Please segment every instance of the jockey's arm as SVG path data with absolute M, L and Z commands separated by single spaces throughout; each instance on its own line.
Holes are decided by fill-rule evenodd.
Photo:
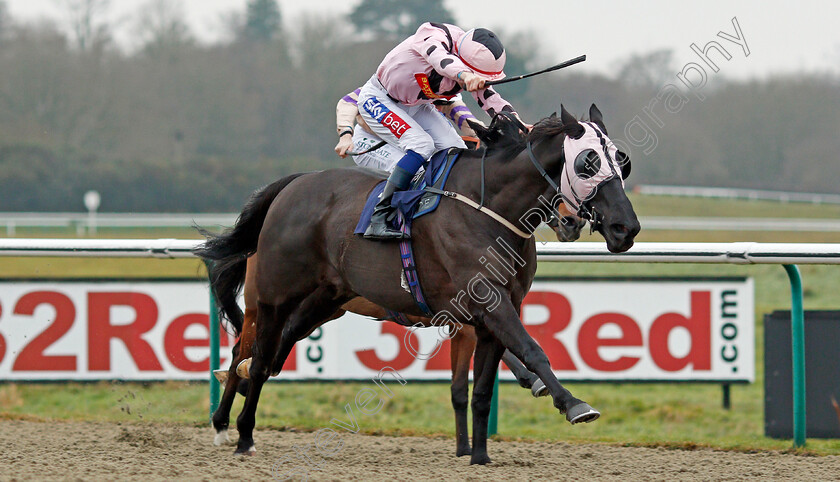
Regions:
M 460 82 L 457 76 L 461 71 L 471 71 L 457 55 L 449 52 L 446 47 L 448 40 L 444 32 L 438 28 L 433 27 L 429 24 L 424 24 L 419 28 L 417 34 L 424 40 L 416 42 L 413 46 L 414 50 L 426 60 L 431 66 L 436 71 L 441 75 Z
M 492 118 L 498 113 L 505 112 L 509 112 L 522 122 L 529 132 L 533 125 L 525 123 L 509 102 L 504 99 L 491 87 L 487 88 L 471 92 L 471 94 L 481 108 Z
M 467 120 L 483 125 L 485 124 L 475 117 L 465 103 L 461 100 L 460 95 L 448 102 L 435 103 L 436 108 L 446 117 L 450 119 L 457 127 L 461 136 L 476 137 L 476 133 L 470 126 Z
M 341 98 L 336 105 L 336 118 L 337 132 L 339 135 L 347 130 L 351 131 L 351 137 L 353 128 L 356 122 L 356 117 L 358 113 L 357 101 L 358 97 L 359 89 L 349 93 Z
M 361 120 L 358 115 L 358 111 L 357 102 L 360 89 L 354 91 L 349 93 L 340 99 L 336 106 L 336 123 L 339 140 L 334 149 L 341 158 L 346 158 L 346 152 L 353 147 L 353 135 L 354 125 Z

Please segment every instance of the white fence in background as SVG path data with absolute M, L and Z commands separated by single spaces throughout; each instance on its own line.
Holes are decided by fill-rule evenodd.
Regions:
M 553 242 L 537 246 L 538 261 L 595 262 L 670 263 L 755 264 L 840 264 L 840 243 L 767 243 L 747 242 L 725 243 L 690 243 L 656 242 L 636 243 L 627 253 L 617 254 L 609 253 L 604 244 L 597 242 L 565 243 Z
M 5 227 L 7 236 L 15 236 L 17 228 L 73 228 L 79 236 L 97 228 L 162 228 L 171 227 L 180 228 L 198 225 L 203 227 L 224 226 L 231 226 L 235 221 L 238 213 L 97 213 L 93 216 L 87 213 L 62 213 L 58 212 L 50 213 L 19 213 L 8 212 L 0 214 L 0 226 Z
M 678 263 L 752 264 L 840 264 L 840 243 L 763 243 L 747 242 L 725 243 L 692 243 L 654 242 L 636 243 L 628 252 L 620 254 L 610 253 L 603 242 L 584 242 L 568 243 L 550 242 L 537 244 L 538 261 L 589 262 Z M 106 257 L 193 258 L 192 249 L 203 241 L 198 240 L 166 239 L 55 239 L 0 238 L 0 256 Z
M 783 202 L 797 202 L 817 204 L 840 204 L 840 195 L 836 194 L 792 192 L 748 189 L 705 187 L 656 185 L 638 185 L 632 190 L 638 194 L 690 197 L 759 200 L 763 200 Z
M 188 228 L 194 225 L 211 228 L 217 226 L 230 227 L 235 221 L 238 213 L 99 213 L 92 219 L 87 213 L 0 213 L 0 227 L 5 227 L 6 236 L 16 236 L 18 228 L 73 228 L 78 235 L 84 235 L 99 228 Z M 646 231 L 658 230 L 725 231 L 816 232 L 840 232 L 840 220 L 836 219 L 707 217 L 641 216 L 640 221 Z

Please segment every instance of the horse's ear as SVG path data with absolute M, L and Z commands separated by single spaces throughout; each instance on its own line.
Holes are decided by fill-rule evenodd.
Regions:
M 472 128 L 476 135 L 482 142 L 486 143 L 490 136 L 490 129 L 483 125 L 477 122 L 467 119 L 468 125 Z
M 568 112 L 561 103 L 561 111 L 560 115 L 561 121 L 564 126 L 567 126 L 579 124 L 576 118 Z
M 509 120 L 516 128 L 520 133 L 526 134 L 528 133 L 528 129 L 520 119 L 515 115 L 509 112 L 505 112 L 501 114 L 503 114 L 505 118 Z
M 589 116 L 590 120 L 598 126 L 604 133 L 608 135 L 608 134 L 603 121 L 603 116 L 601 112 L 594 103 L 590 107 L 589 112 Z
M 556 111 L 552 113 L 549 117 L 550 118 L 555 118 L 557 117 L 557 113 Z

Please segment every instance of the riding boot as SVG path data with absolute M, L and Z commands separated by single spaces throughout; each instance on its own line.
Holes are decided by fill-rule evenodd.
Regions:
M 364 238 L 386 240 L 399 239 L 411 237 L 400 231 L 393 229 L 387 224 L 387 220 L 395 210 L 391 206 L 391 198 L 394 192 L 407 189 L 410 185 L 412 178 L 424 161 L 424 157 L 409 149 L 391 173 L 378 203 L 374 209 L 369 226 L 364 233 Z
M 364 233 L 364 237 L 370 239 L 401 239 L 406 236 L 403 232 L 393 229 L 387 224 L 387 220 L 395 209 L 391 205 L 391 199 L 394 192 L 398 190 L 397 185 L 392 182 L 389 178 L 378 203 L 375 207 L 371 219 L 370 224 Z

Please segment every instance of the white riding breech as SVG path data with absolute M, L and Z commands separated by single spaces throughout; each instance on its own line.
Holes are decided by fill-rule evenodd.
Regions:
M 361 89 L 358 100 L 359 113 L 372 131 L 383 140 L 402 151 L 412 150 L 426 159 L 439 150 L 455 147 L 466 148 L 465 144 L 452 124 L 431 104 L 420 104 L 413 106 L 406 106 L 391 99 L 374 75 Z
M 381 170 L 390 173 L 405 153 L 394 145 L 386 144 L 370 152 L 359 155 L 353 157 L 354 162 L 359 166 Z M 357 124 L 354 129 L 353 138 L 353 150 L 357 152 L 361 152 L 370 148 L 383 140 L 378 137 L 366 131 L 361 125 Z

